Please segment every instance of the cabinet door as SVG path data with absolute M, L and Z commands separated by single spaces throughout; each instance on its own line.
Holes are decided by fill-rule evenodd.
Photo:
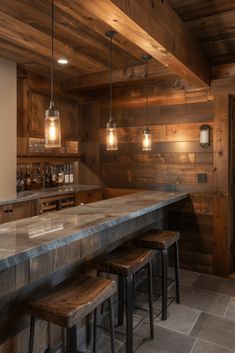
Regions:
M 28 202 L 24 202 L 16 203 L 11 205 L 7 205 L 3 207 L 3 214 L 2 212 L 3 218 L 2 216 L 3 223 L 21 219 L 24 218 L 35 216 L 37 213 L 36 201 L 26 201 Z
M 45 110 L 48 109 L 49 101 L 49 97 L 40 93 L 36 91 L 30 90 L 29 95 L 29 118 L 28 116 L 29 122 L 29 137 L 42 138 L 44 138 L 44 124 Z
M 74 140 L 78 139 L 78 103 L 71 100 L 67 100 L 62 98 L 60 98 L 58 108 L 60 112 L 61 123 L 61 127 L 62 139 L 67 140 Z
M 97 190 L 86 191 L 82 191 L 78 193 L 77 192 L 76 199 L 76 205 L 85 204 L 100 201 L 103 199 L 102 195 L 102 191 L 101 189 L 97 189 Z

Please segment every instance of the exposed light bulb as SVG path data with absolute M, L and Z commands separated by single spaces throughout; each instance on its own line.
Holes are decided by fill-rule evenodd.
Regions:
M 49 133 L 49 137 L 53 142 L 56 138 L 56 132 L 55 123 L 54 121 L 50 121 Z
M 48 109 L 46 112 L 45 125 L 45 147 L 52 148 L 56 148 L 61 147 L 61 136 L 60 121 L 59 114 L 58 110 L 52 110 Z
M 106 128 L 106 150 L 110 151 L 113 150 L 118 150 L 118 146 L 117 131 L 116 124 L 108 122 Z
M 143 151 L 151 151 L 151 134 L 149 129 L 147 127 L 143 132 L 142 148 Z

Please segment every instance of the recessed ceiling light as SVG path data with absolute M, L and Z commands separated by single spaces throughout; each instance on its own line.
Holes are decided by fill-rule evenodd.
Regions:
M 68 64 L 68 60 L 65 58 L 61 58 L 56 61 L 60 64 Z

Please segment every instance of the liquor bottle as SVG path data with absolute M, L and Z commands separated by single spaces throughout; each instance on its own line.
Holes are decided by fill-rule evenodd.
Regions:
M 48 188 L 52 186 L 51 175 L 49 169 L 48 165 L 47 167 L 46 165 L 45 179 L 46 187 Z
M 41 184 L 42 188 L 45 188 L 46 186 L 46 173 L 44 169 L 42 169 L 41 178 Z
M 37 169 L 35 164 L 34 169 L 34 171 L 32 175 L 31 181 L 31 185 L 32 189 L 36 189 L 37 187 Z
M 27 171 L 25 177 L 25 188 L 27 191 L 31 190 L 31 186 L 32 182 L 30 173 L 29 166 L 27 166 Z
M 39 164 L 36 171 L 36 183 L 37 189 L 40 189 L 42 186 L 42 177 L 41 173 L 40 164 Z
M 24 176 L 24 172 L 22 168 L 20 175 L 20 191 L 24 191 L 25 189 L 25 181 L 23 180 L 25 180 Z
M 52 165 L 51 170 L 51 186 L 56 186 L 57 184 L 58 177 L 56 171 L 56 167 L 53 167 Z
M 65 174 L 65 183 L 67 186 L 70 182 L 70 181 L 69 166 L 67 165 L 64 166 Z
M 18 169 L 17 169 L 16 184 L 16 189 L 17 193 L 21 191 L 21 182 L 20 173 Z
M 61 186 L 63 185 L 64 181 L 64 175 L 63 171 L 62 166 L 59 166 L 58 169 L 58 185 Z
M 74 180 L 73 168 L 72 164 L 70 164 L 69 169 L 69 178 L 70 184 L 73 184 Z

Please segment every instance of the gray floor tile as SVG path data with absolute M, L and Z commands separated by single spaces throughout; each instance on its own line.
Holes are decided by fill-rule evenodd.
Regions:
M 200 273 L 186 270 L 182 269 L 180 269 L 180 284 L 186 286 L 192 286 L 199 277 L 200 275 Z M 173 267 L 169 267 L 169 277 L 174 279 L 174 269 Z
M 230 320 L 234 320 L 235 322 L 235 297 L 231 298 L 229 303 L 227 311 L 225 317 L 226 318 Z
M 203 274 L 201 274 L 198 279 L 194 282 L 194 286 L 198 288 L 206 289 L 212 291 L 225 294 L 231 296 L 235 296 L 235 280 L 226 278 L 219 277 Z
M 150 340 L 144 343 L 137 349 L 136 353 L 190 353 L 191 350 L 194 343 L 194 339 L 192 337 L 180 334 L 166 329 L 158 326 L 155 329 L 155 339 L 150 341 Z M 144 323 L 139 327 L 136 333 L 141 337 L 146 336 L 147 331 L 149 326 Z
M 181 333 L 188 335 L 191 331 L 193 327 L 201 312 L 201 311 L 191 308 L 185 306 L 180 304 L 179 304 L 174 303 L 169 306 L 168 311 L 168 317 L 166 321 L 161 321 L 161 318 L 159 317 L 155 320 L 155 324 L 162 327 Z
M 227 309 L 230 300 L 229 296 L 194 287 L 181 286 L 180 295 L 181 293 L 181 304 L 193 308 L 210 313 L 216 315 L 223 316 Z
M 191 333 L 192 337 L 198 338 L 209 342 L 223 347 L 227 349 L 234 350 L 235 344 L 235 322 L 230 320 L 229 320 L 205 313 L 201 313 Z
M 195 345 L 191 353 L 234 353 L 234 351 L 228 350 L 227 349 L 214 344 L 199 340 L 198 340 Z

